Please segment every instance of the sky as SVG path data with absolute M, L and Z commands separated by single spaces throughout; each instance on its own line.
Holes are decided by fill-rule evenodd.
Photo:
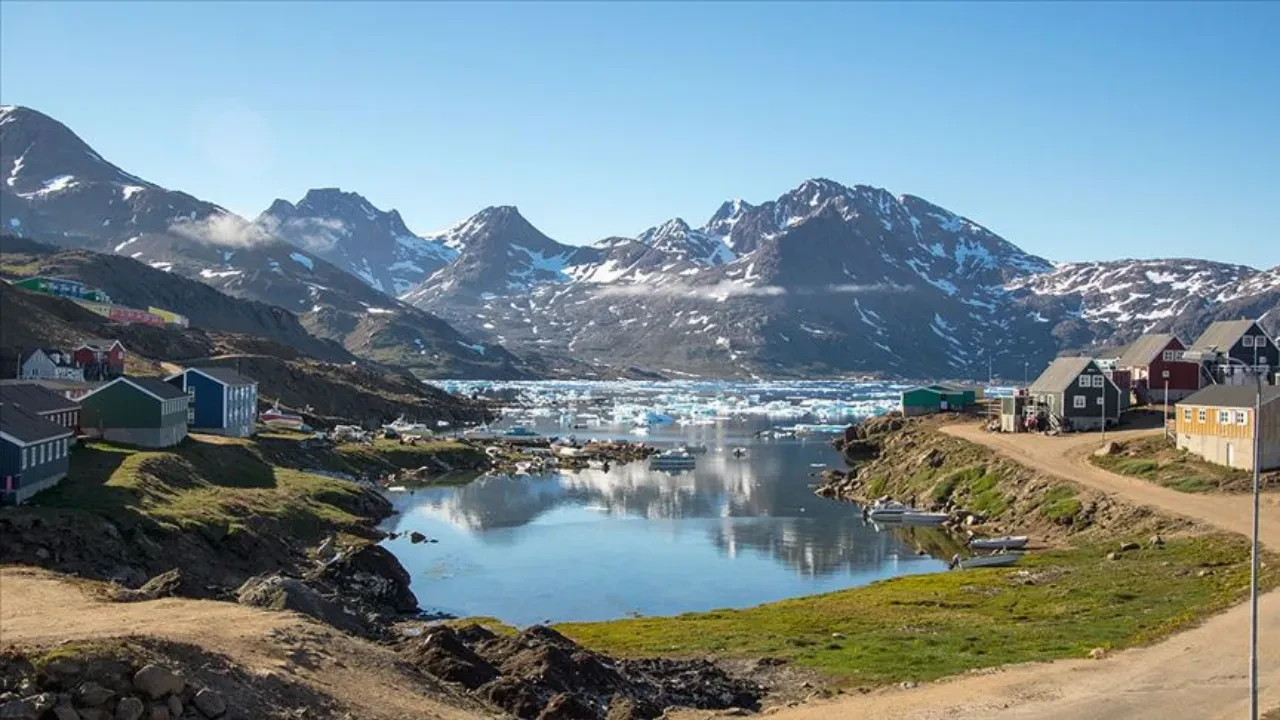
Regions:
M 312 186 L 360 192 L 381 209 L 398 208 L 411 229 L 422 232 L 448 227 L 488 205 L 511 204 L 551 238 L 576 245 L 641 231 L 676 215 L 700 226 L 726 198 L 767 201 L 815 176 L 918 195 L 982 224 L 1026 250 L 1059 261 L 1152 257 L 1200 257 L 1266 268 L 1280 261 L 1280 3 L 745 3 L 408 3 L 6 2 L 0 3 L 0 102 L 30 106 L 63 121 L 106 158 L 139 176 L 254 217 L 279 196 L 296 202 Z

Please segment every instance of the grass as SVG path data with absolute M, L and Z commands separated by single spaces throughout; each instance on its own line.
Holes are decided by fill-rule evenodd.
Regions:
M 1071 525 L 1082 510 L 1082 506 L 1074 486 L 1067 484 L 1061 484 L 1049 489 L 1045 494 L 1039 506 L 1039 511 L 1043 517 L 1055 523 L 1065 525 Z
M 1252 476 L 1250 472 L 1226 467 L 1205 461 L 1176 447 L 1163 437 L 1151 437 L 1121 443 L 1118 454 L 1103 456 L 1090 456 L 1091 462 L 1097 466 L 1115 473 L 1138 478 L 1182 492 L 1194 493 L 1215 492 L 1243 492 L 1252 488 Z M 1280 473 L 1268 473 L 1264 484 L 1275 486 L 1280 483 Z
M 777 657 L 825 673 L 843 685 L 869 685 L 928 680 L 973 669 L 1020 662 L 1084 657 L 1093 647 L 1115 649 L 1147 643 L 1193 624 L 1241 599 L 1249 586 L 1248 546 L 1241 537 L 1220 534 L 1170 541 L 1166 546 L 1125 553 L 1118 562 L 1103 559 L 1116 545 L 1098 545 L 1028 556 L 1016 568 L 963 571 L 900 577 L 849 590 L 777 602 L 743 610 L 721 610 L 670 617 L 559 624 L 556 629 L 594 649 L 625 655 L 711 655 L 721 657 Z M 1275 585 L 1275 571 L 1267 570 L 1267 586 Z
M 243 529 L 249 519 L 264 518 L 280 522 L 285 531 L 309 537 L 332 527 L 352 527 L 363 520 L 354 513 L 362 491 L 352 483 L 267 463 L 253 441 L 223 438 L 207 441 L 192 437 L 175 447 L 161 450 L 137 450 L 104 443 L 88 443 L 72 449 L 68 477 L 61 484 L 35 496 L 33 506 L 77 510 L 103 515 L 127 526 L 148 521 L 166 527 L 223 534 Z
M 947 474 L 933 486 L 930 495 L 935 504 L 941 506 L 954 499 L 969 510 L 990 518 L 1000 517 L 1008 508 L 1009 503 L 1004 493 L 999 488 L 1001 478 L 998 472 L 985 465 L 973 465 Z M 919 486 L 921 480 L 927 481 L 928 477 L 917 475 L 912 481 L 913 486 Z

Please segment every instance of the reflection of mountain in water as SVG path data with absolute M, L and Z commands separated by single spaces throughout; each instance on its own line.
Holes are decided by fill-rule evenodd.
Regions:
M 903 545 L 893 533 L 878 533 L 855 519 L 833 522 L 824 522 L 805 519 L 788 518 L 780 520 L 771 519 L 747 520 L 722 524 L 711 531 L 711 541 L 731 557 L 747 549 L 770 555 L 803 575 L 814 576 L 881 566 L 885 563 L 896 561 L 904 552 Z
M 808 463 L 799 458 L 788 464 L 786 456 L 811 454 L 812 448 L 796 444 L 759 450 L 747 461 L 720 452 L 701 456 L 696 471 L 673 473 L 651 471 L 643 461 L 615 467 L 608 472 L 594 468 L 571 473 L 526 477 L 487 476 L 465 486 L 421 491 L 416 495 L 415 510 L 428 512 L 457 526 L 476 531 L 524 525 L 556 507 L 572 504 L 600 509 L 611 515 L 661 519 L 724 517 L 772 517 L 843 518 L 855 514 L 852 506 L 816 498 L 809 487 Z

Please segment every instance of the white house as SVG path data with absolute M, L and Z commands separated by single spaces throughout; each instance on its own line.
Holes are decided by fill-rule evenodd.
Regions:
M 71 354 L 55 349 L 43 349 L 37 348 L 22 356 L 20 378 L 26 380 L 63 380 L 84 381 L 84 372 L 83 368 L 76 366 Z

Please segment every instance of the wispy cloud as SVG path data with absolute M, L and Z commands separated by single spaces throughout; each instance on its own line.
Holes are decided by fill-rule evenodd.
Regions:
M 874 293 L 879 292 L 901 292 L 910 290 L 911 286 L 888 284 L 840 284 L 817 286 L 795 286 L 763 285 L 755 286 L 730 281 L 706 285 L 692 285 L 680 283 L 660 284 L 634 284 L 603 287 L 596 292 L 597 297 L 652 297 L 657 296 L 722 301 L 732 297 L 775 297 L 788 295 L 803 296 Z
M 218 246 L 243 248 L 269 241 L 273 236 L 262 227 L 249 222 L 237 215 L 225 212 L 219 212 L 197 220 L 181 219 L 171 225 L 169 229 L 174 233 L 195 241 Z

